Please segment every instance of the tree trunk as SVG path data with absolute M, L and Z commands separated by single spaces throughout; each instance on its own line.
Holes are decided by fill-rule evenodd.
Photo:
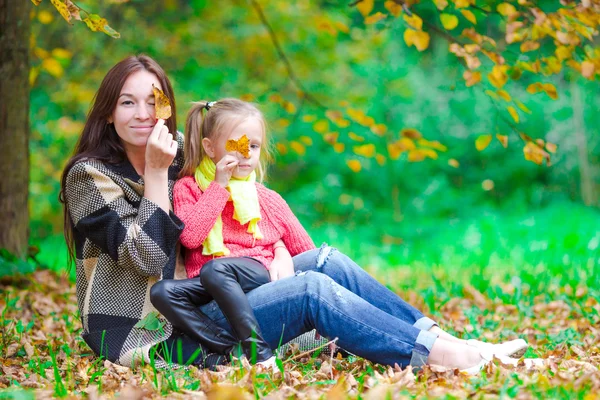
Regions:
M 28 229 L 29 219 L 28 204 L 29 158 L 28 140 L 29 134 L 29 61 L 30 13 L 32 4 L 30 0 L 0 0 L 0 249 L 5 249 L 22 258 L 26 255 L 28 244 Z
M 596 204 L 596 196 L 594 188 L 594 179 L 592 169 L 589 161 L 587 139 L 585 130 L 584 113 L 584 104 L 581 98 L 581 91 L 577 80 L 573 80 L 571 86 L 572 98 L 574 130 L 578 155 L 580 178 L 580 189 L 583 202 L 588 206 Z

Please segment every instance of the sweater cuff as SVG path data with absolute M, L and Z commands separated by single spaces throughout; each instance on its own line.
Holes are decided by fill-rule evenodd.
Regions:
M 184 223 L 170 210 L 168 214 L 155 203 L 148 199 L 143 197 L 140 204 L 138 218 L 138 224 L 142 229 L 161 249 L 165 254 L 169 255 L 176 246 L 178 240 L 184 227 Z

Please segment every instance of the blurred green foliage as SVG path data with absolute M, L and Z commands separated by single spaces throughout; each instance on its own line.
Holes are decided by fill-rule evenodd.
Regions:
M 234 1 L 216 4 L 201 0 L 131 1 L 120 5 L 90 0 L 84 6 L 105 17 L 121 35 L 121 40 L 90 32 L 82 25 L 68 26 L 47 3 L 35 8 L 32 45 L 33 59 L 31 105 L 31 225 L 33 242 L 61 234 L 61 207 L 57 200 L 61 171 L 79 135 L 93 96 L 107 70 L 126 55 L 145 53 L 157 59 L 173 81 L 178 107 L 178 125 L 182 130 L 189 101 L 235 96 L 257 101 L 268 118 L 273 142 L 280 150 L 271 169 L 268 185 L 281 193 L 317 240 L 339 242 L 341 247 L 361 243 L 373 246 L 366 255 L 382 254 L 391 263 L 402 263 L 429 249 L 435 264 L 449 262 L 448 256 L 476 257 L 476 264 L 497 255 L 507 262 L 518 262 L 516 242 L 546 242 L 547 250 L 554 247 L 543 235 L 557 229 L 557 238 L 580 234 L 578 225 L 568 228 L 564 221 L 577 214 L 581 223 L 598 220 L 599 213 L 582 205 L 582 183 L 593 191 L 586 201 L 598 206 L 600 139 L 592 134 L 599 126 L 597 85 L 565 74 L 549 81 L 559 89 L 559 100 L 524 92 L 529 80 L 509 82 L 506 89 L 533 111 L 531 115 L 523 115 L 517 129 L 535 138 L 542 138 L 559 145 L 551 167 L 539 166 L 523 160 L 523 142 L 501 116 L 504 112 L 479 87 L 465 88 L 461 67 L 442 40 L 433 38 L 431 50 L 422 54 L 402 42 L 402 22 L 365 26 L 359 13 L 340 2 L 269 2 L 264 11 L 300 83 L 318 102 L 331 109 L 350 107 L 360 110 L 387 126 L 387 132 L 381 137 L 356 123 L 342 129 L 329 121 L 326 133 L 338 132 L 346 151 L 337 153 L 314 125 L 326 119 L 325 110 L 297 93 L 299 89 L 289 77 L 267 31 L 250 3 Z M 404 128 L 417 128 L 428 140 L 438 140 L 449 148 L 438 159 L 409 164 L 404 156 L 381 165 L 373 159 L 357 156 L 348 150 L 358 143 L 347 135 L 351 131 L 382 148 Z M 510 135 L 507 150 L 495 140 L 482 153 L 475 150 L 474 141 L 481 133 Z M 595 222 L 577 239 L 580 246 L 596 237 Z M 363 169 L 354 173 L 346 163 L 359 158 Z M 581 180 L 580 169 L 583 164 L 592 172 Z M 561 243 L 558 259 L 571 247 Z M 447 164 L 450 159 L 459 160 L 458 169 Z M 540 235 L 520 235 L 520 230 L 536 232 Z M 494 239 L 474 240 L 478 236 Z M 525 223 L 532 217 L 535 225 Z

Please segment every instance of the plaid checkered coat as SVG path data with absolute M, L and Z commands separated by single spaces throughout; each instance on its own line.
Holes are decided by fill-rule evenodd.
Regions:
M 128 161 L 118 165 L 111 165 L 88 159 L 76 163 L 68 173 L 65 186 L 66 200 L 74 228 L 74 238 L 76 250 L 76 284 L 78 304 L 83 326 L 82 337 L 94 352 L 122 365 L 129 366 L 143 359 L 148 362 L 148 351 L 152 345 L 168 338 L 173 328 L 165 319 L 163 330 L 149 330 L 133 327 L 150 312 L 156 312 L 150 301 L 149 294 L 151 286 L 162 277 L 173 278 L 175 269 L 177 243 L 184 225 L 171 211 L 169 215 L 154 203 L 143 197 L 144 187 L 143 180 Z M 177 156 L 169 169 L 169 196 L 172 201 L 172 188 L 183 163 L 183 136 L 179 133 L 177 139 L 179 143 Z

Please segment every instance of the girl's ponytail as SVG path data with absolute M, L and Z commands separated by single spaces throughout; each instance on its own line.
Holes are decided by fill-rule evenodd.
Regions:
M 192 107 L 188 113 L 185 126 L 185 144 L 184 148 L 185 160 L 184 164 L 180 173 L 180 177 L 195 175 L 194 174 L 201 161 L 204 156 L 204 151 L 202 146 L 204 117 L 203 112 L 209 102 L 203 101 L 192 103 Z

